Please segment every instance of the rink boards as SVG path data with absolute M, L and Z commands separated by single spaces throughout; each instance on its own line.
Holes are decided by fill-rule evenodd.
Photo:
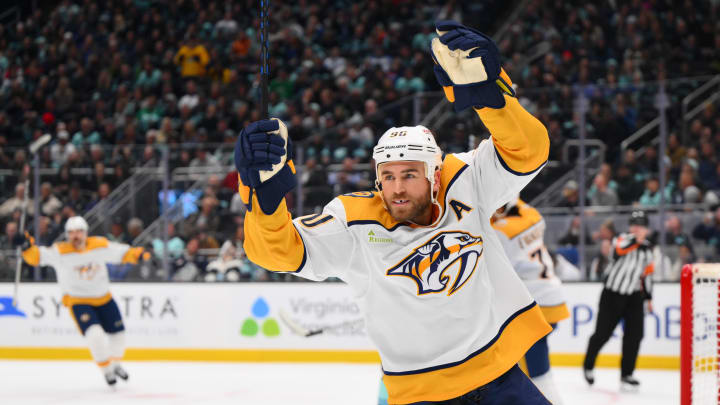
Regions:
M 112 292 L 124 317 L 127 331 L 127 360 L 361 362 L 378 362 L 379 358 L 358 319 L 362 319 L 361 307 L 353 300 L 349 287 L 339 283 L 246 283 L 242 284 L 148 283 L 114 283 Z M 61 304 L 61 296 L 57 285 L 49 283 L 21 284 L 18 308 L 11 307 L 12 284 L 0 282 L 0 358 L 25 359 L 89 359 L 89 354 L 68 312 Z M 654 313 L 645 317 L 645 336 L 640 351 L 639 368 L 679 368 L 680 313 L 678 284 L 660 284 L 655 286 Z M 589 337 L 593 333 L 601 285 L 593 283 L 574 283 L 564 285 L 571 318 L 560 323 L 549 339 L 554 365 L 579 365 Z M 295 335 L 279 317 L 280 310 L 309 329 L 346 323 L 344 327 L 309 338 Z M 602 352 L 597 365 L 616 367 L 619 363 L 622 330 L 620 326 Z

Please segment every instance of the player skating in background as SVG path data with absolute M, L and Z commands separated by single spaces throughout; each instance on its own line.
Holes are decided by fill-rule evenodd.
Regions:
M 489 37 L 453 22 L 438 22 L 439 37 L 432 41 L 436 75 L 457 111 L 473 107 L 493 136 L 470 152 L 443 156 L 431 132 L 423 126 L 391 128 L 382 136 L 374 150 L 377 191 L 347 194 L 333 199 L 320 214 L 291 219 L 284 197 L 297 183 L 286 146 L 287 130 L 280 120 L 258 121 L 243 129 L 236 144 L 235 161 L 241 180 L 239 191 L 248 208 L 245 221 L 245 249 L 249 259 L 268 270 L 293 273 L 315 281 L 336 276 L 348 283 L 365 309 L 367 332 L 379 351 L 390 404 L 407 404 L 426 401 L 451 401 L 464 404 L 545 404 L 549 402 L 516 365 L 529 348 L 551 330 L 538 306 L 514 271 L 489 221 L 497 208 L 522 189 L 548 160 L 549 142 L 546 128 L 517 102 L 508 76 L 501 71 L 498 50 Z
M 495 212 L 491 222 L 514 268 L 540 307 L 547 322 L 553 326 L 570 315 L 566 305 L 560 279 L 554 274 L 554 263 L 544 244 L 545 221 L 536 209 L 515 196 Z M 555 405 L 563 404 L 554 382 L 550 367 L 547 337 L 543 337 L 528 350 L 520 364 L 523 370 L 547 398 Z
M 67 241 L 58 242 L 49 247 L 35 246 L 33 238 L 26 235 L 17 235 L 13 243 L 23 247 L 23 259 L 31 266 L 53 266 L 63 297 L 62 302 L 69 310 L 71 315 L 85 338 L 93 358 L 100 368 L 108 385 L 114 385 L 119 377 L 127 381 L 128 375 L 121 365 L 120 361 L 124 353 L 124 325 L 119 309 L 109 290 L 109 277 L 106 263 L 136 263 L 143 253 L 143 249 L 109 241 L 103 237 L 87 237 L 88 224 L 82 217 L 76 216 L 68 219 L 65 225 L 65 234 Z

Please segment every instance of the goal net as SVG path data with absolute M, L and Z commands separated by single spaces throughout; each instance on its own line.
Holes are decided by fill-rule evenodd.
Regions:
M 681 280 L 681 405 L 702 405 L 720 404 L 720 375 L 719 371 L 720 359 L 720 330 L 718 326 L 720 319 L 720 264 L 695 264 L 683 266 Z

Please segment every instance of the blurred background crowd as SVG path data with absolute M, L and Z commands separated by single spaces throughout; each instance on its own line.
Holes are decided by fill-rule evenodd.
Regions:
M 389 126 L 422 123 L 433 130 L 444 152 L 465 151 L 490 134 L 473 113 L 452 114 L 434 78 L 428 48 L 436 19 L 455 19 L 482 30 L 499 42 L 504 67 L 518 88 L 519 100 L 548 127 L 552 144 L 549 164 L 522 194 L 545 212 L 549 228 L 548 245 L 575 266 L 579 241 L 590 246 L 580 278 L 599 279 L 612 237 L 626 226 L 622 207 L 641 206 L 653 212 L 663 203 L 670 213 L 661 217 L 653 214 L 653 226 L 671 247 L 670 269 L 692 260 L 720 260 L 720 115 L 717 111 L 720 92 L 720 5 L 712 0 L 580 1 L 518 0 L 498 2 L 301 0 L 293 2 L 270 2 L 270 115 L 285 120 L 294 143 L 302 189 L 288 201 L 296 215 L 313 213 L 335 195 L 372 188 L 371 146 Z M 18 227 L 26 178 L 40 211 L 29 205 L 31 225 L 40 244 L 48 245 L 62 236 L 63 221 L 74 214 L 91 217 L 91 231 L 118 241 L 146 245 L 168 265 L 115 266 L 113 279 L 157 279 L 221 281 L 285 279 L 254 267 L 242 254 L 244 208 L 236 196 L 237 179 L 231 161 L 237 132 L 259 117 L 259 21 L 257 1 L 189 0 L 60 1 L 9 2 L 0 19 L 0 253 L 12 257 L 11 240 Z M 668 96 L 667 137 L 659 140 L 657 97 L 660 92 Z M 54 138 L 33 162 L 26 145 L 47 132 Z M 596 142 L 580 176 L 578 142 L 581 135 Z M 24 278 L 52 279 L 52 269 L 25 270 Z M 11 277 L 13 266 L 0 266 L 0 279 Z M 579 219 L 578 208 L 582 199 L 590 209 Z M 660 277 L 674 279 L 677 271 L 669 270 Z M 579 97 L 588 103 L 579 109 Z M 666 173 L 657 170 L 662 160 Z

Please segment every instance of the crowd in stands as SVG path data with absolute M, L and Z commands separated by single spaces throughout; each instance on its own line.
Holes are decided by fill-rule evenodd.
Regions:
M 659 80 L 701 76 L 720 72 L 720 27 L 716 23 L 720 9 L 716 3 L 709 1 L 678 2 L 662 0 L 650 1 L 598 2 L 530 0 L 518 20 L 523 23 L 516 25 L 500 44 L 502 54 L 513 56 L 505 62 L 506 68 L 513 72 L 513 80 L 523 88 L 550 88 L 538 94 L 531 93 L 533 105 L 551 130 L 554 145 L 562 145 L 562 140 L 577 137 L 573 121 L 573 94 L 580 90 L 591 102 L 588 118 L 588 137 L 596 137 L 605 141 L 614 160 L 618 144 L 644 123 L 657 116 L 654 99 L 658 87 L 653 84 Z M 679 111 L 681 97 L 698 84 L 690 82 L 675 84 L 670 82 L 667 90 L 672 96 L 673 113 Z M 538 49 L 544 50 L 532 60 L 527 59 Z M 555 153 L 560 153 L 561 147 L 554 147 Z
M 595 215 L 594 211 L 606 212 L 608 207 L 631 206 L 657 213 L 662 199 L 666 205 L 673 209 L 664 224 L 657 224 L 656 228 L 665 227 L 666 245 L 676 247 L 670 278 L 678 279 L 681 265 L 698 261 L 720 261 L 720 148 L 720 116 L 715 105 L 709 104 L 698 117 L 690 123 L 687 142 L 680 142 L 678 133 L 672 132 L 668 139 L 666 155 L 663 160 L 665 168 L 665 186 L 661 187 L 659 175 L 659 159 L 657 147 L 650 145 L 646 147 L 642 158 L 637 158 L 633 149 L 628 149 L 616 164 L 603 163 L 592 178 L 585 196 L 586 205 L 590 207 L 585 211 L 587 215 Z M 587 232 L 587 243 L 599 247 L 604 252 L 609 248 L 608 244 L 617 233 L 611 220 L 593 232 Z M 568 207 L 573 213 L 579 205 L 580 193 L 578 182 L 570 179 L 563 187 L 561 201 L 557 206 Z M 579 224 L 577 216 L 568 229 L 566 234 L 556 242 L 561 246 L 578 246 Z M 681 221 L 683 216 L 693 220 L 686 224 Z
M 0 203 L 0 250 L 8 249 L 12 233 L 17 232 L 26 178 L 32 178 L 26 145 L 46 132 L 53 136 L 52 144 L 40 152 L 40 167 L 54 173 L 41 178 L 39 211 L 40 225 L 39 243 L 51 243 L 61 232 L 65 218 L 83 214 L 104 199 L 139 166 L 160 164 L 160 148 L 169 147 L 171 167 L 221 166 L 221 149 L 231 150 L 239 129 L 259 117 L 259 21 L 256 1 L 124 0 L 62 0 L 54 8 L 38 8 L 15 23 L 0 25 L 0 168 L 0 195 L 9 197 Z M 712 106 L 691 124 L 686 140 L 676 130 L 668 141 L 668 186 L 659 191 L 656 147 L 648 146 L 639 157 L 632 149 L 620 154 L 619 142 L 657 115 L 653 102 L 659 80 L 668 79 L 671 128 L 677 128 L 679 100 L 702 81 L 673 79 L 711 75 L 720 72 L 720 26 L 715 23 L 719 5 L 711 1 L 552 2 L 547 0 L 530 0 L 498 41 L 506 69 L 519 88 L 520 101 L 548 127 L 552 143 L 551 160 L 560 161 L 564 142 L 577 137 L 577 115 L 573 113 L 573 99 L 580 92 L 590 100 L 586 124 L 588 136 L 606 141 L 608 158 L 587 192 L 588 204 L 657 206 L 661 192 L 673 203 L 704 202 L 716 204 L 720 189 L 720 117 Z M 377 137 L 391 125 L 407 123 L 403 114 L 387 107 L 416 92 L 438 91 L 427 49 L 435 19 L 471 20 L 496 30 L 504 11 L 496 5 L 434 0 L 418 4 L 407 0 L 352 2 L 344 0 L 270 2 L 270 115 L 284 119 L 303 153 L 305 170 L 301 174 L 306 207 L 321 206 L 334 195 L 372 187 L 371 149 Z M 242 205 L 232 197 L 232 174 L 212 190 L 205 189 L 196 212 L 168 229 L 173 267 L 167 278 L 232 280 L 264 278 L 242 258 Z M 442 148 L 450 153 L 467 149 L 467 134 L 488 135 L 479 119 L 466 114 L 452 117 L 434 131 Z M 130 241 L 144 229 L 141 218 L 114 218 L 108 238 Z M 576 207 L 579 193 L 577 181 L 566 184 L 562 206 Z M 553 179 L 544 172 L 529 188 L 531 195 Z M 201 251 L 219 248 L 221 262 L 211 263 Z M 710 231 L 692 236 L 710 242 L 720 238 Z M 247 266 L 228 272 L 235 259 Z M 156 258 L 163 254 L 154 240 Z
M 702 262 L 717 262 L 720 258 L 720 207 L 716 207 L 708 213 L 694 212 L 702 218 L 698 221 L 695 215 L 686 216 L 679 212 L 668 212 L 664 223 L 651 224 L 650 240 L 656 246 L 655 279 L 666 281 L 679 281 L 682 267 L 687 264 Z M 606 218 L 593 232 L 586 230 L 585 234 L 589 265 L 582 278 L 593 281 L 602 280 L 614 248 L 614 238 L 628 230 L 616 227 L 614 217 Z M 572 219 L 566 232 L 557 239 L 555 252 L 562 256 L 575 266 L 578 262 L 578 253 L 577 248 L 580 243 L 580 216 Z M 682 217 L 693 220 L 691 224 L 685 224 Z M 663 245 L 661 238 L 663 230 L 665 234 L 665 240 Z
M 2 176 L 2 195 L 19 194 L 29 172 L 26 145 L 44 133 L 53 135 L 53 144 L 40 154 L 41 167 L 57 169 L 57 175 L 43 179 L 53 186 L 44 192 L 63 203 L 42 213 L 53 229 L 61 229 L 63 221 L 71 212 L 81 214 L 108 195 L 137 166 L 158 160 L 160 145 L 170 146 L 172 166 L 192 166 L 191 160 L 207 150 L 197 145 L 234 144 L 237 132 L 250 121 L 259 119 L 259 54 L 257 1 L 144 1 L 122 0 L 102 2 L 64 0 L 50 10 L 39 8 L 16 23 L 0 26 L 0 164 L 14 173 Z M 284 119 L 293 129 L 293 137 L 300 139 L 322 132 L 323 138 L 310 141 L 318 147 L 308 149 L 307 157 L 340 163 L 368 162 L 375 134 L 393 124 L 393 116 L 385 116 L 378 108 L 410 93 L 427 90 L 434 81 L 425 53 L 426 43 L 407 40 L 419 32 L 428 32 L 433 15 L 456 15 L 456 5 L 431 0 L 419 8 L 406 1 L 357 3 L 327 0 L 313 2 L 273 3 L 270 15 L 271 80 L 270 85 L 270 115 Z M 2 224 L 17 223 L 19 196 L 3 205 Z M 354 130 L 335 127 L 351 118 L 362 123 Z M 72 175 L 74 168 L 91 168 L 91 175 Z M 185 234 L 185 243 L 192 248 L 195 234 Z
M 559 206 L 578 207 L 581 192 L 585 192 L 586 204 L 593 206 L 637 206 L 651 211 L 657 209 L 662 195 L 666 204 L 697 204 L 703 219 L 702 223 L 682 224 L 679 215 L 670 215 L 665 224 L 656 225 L 665 228 L 667 244 L 678 249 L 669 279 L 678 279 L 680 265 L 697 260 L 719 260 L 720 256 L 715 228 L 720 221 L 714 214 L 720 202 L 720 169 L 718 158 L 720 150 L 720 116 L 717 103 L 708 105 L 688 126 L 687 134 L 682 133 L 681 100 L 704 82 L 677 79 L 718 74 L 720 67 L 720 26 L 716 22 L 720 8 L 713 2 L 630 1 L 626 2 L 553 2 L 530 0 L 519 19 L 524 22 L 515 26 L 499 45 L 503 53 L 514 55 L 504 64 L 520 88 L 541 88 L 526 93 L 525 104 L 547 124 L 552 141 L 551 160 L 559 160 L 566 140 L 577 138 L 578 122 L 574 102 L 575 95 L 581 92 L 589 101 L 586 125 L 586 137 L 601 139 L 607 148 L 606 161 L 588 181 L 588 190 L 579 190 L 578 180 L 569 180 L 564 186 Z M 657 146 L 648 142 L 639 150 L 620 150 L 621 142 L 658 115 L 655 100 L 661 81 L 665 81 L 665 89 L 670 98 L 668 117 L 671 130 L 667 145 L 665 187 L 661 190 Z M 611 238 L 617 234 L 611 220 L 596 229 L 587 231 L 588 241 L 598 252 L 593 268 L 604 268 L 597 261 L 607 261 Z M 559 246 L 578 246 L 579 218 L 574 218 L 566 234 L 557 241 Z M 590 279 L 599 279 L 599 273 L 591 269 Z

